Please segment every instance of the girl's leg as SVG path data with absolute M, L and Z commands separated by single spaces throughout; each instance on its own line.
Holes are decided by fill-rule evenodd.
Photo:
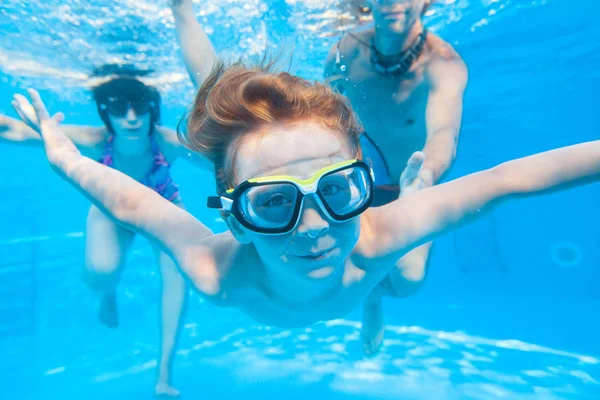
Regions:
M 161 354 L 159 364 L 159 372 L 157 382 L 155 389 L 157 395 L 178 396 L 179 392 L 171 385 L 171 370 L 173 358 L 179 336 L 181 325 L 184 319 L 185 310 L 187 301 L 187 285 L 184 279 L 179 272 L 176 265 L 169 256 L 155 248 L 158 264 L 160 269 L 162 285 L 161 316 Z
M 126 256 L 134 238 L 134 233 L 120 226 L 108 218 L 96 207 L 92 206 L 88 214 L 86 225 L 86 236 L 85 267 L 83 271 L 83 280 L 94 290 L 100 292 L 102 296 L 99 314 L 100 320 L 109 327 L 117 327 L 118 319 L 116 303 L 116 287 L 125 264 Z

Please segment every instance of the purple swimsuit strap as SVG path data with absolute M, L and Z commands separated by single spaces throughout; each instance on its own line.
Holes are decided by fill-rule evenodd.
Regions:
M 154 190 L 169 201 L 175 201 L 179 196 L 179 191 L 177 186 L 172 180 L 169 172 L 170 164 L 162 153 L 153 134 L 150 139 L 153 156 L 153 164 L 148 172 L 142 181 L 142 183 Z M 106 145 L 99 162 L 109 167 L 114 167 L 113 148 L 114 135 L 112 133 L 108 138 Z

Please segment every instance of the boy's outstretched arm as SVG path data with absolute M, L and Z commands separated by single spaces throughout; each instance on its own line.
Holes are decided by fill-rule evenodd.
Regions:
M 402 197 L 386 206 L 370 210 L 369 223 L 377 239 L 373 244 L 375 256 L 398 258 L 411 249 L 430 240 L 438 234 L 480 215 L 483 209 L 500 200 L 515 196 L 531 195 L 561 189 L 568 185 L 574 185 L 597 181 L 600 177 L 600 141 L 593 141 L 541 153 L 507 162 L 490 169 L 476 173 Z

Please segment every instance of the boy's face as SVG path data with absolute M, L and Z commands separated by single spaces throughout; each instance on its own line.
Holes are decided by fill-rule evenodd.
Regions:
M 285 279 L 297 279 L 322 280 L 335 275 L 336 269 L 343 268 L 343 263 L 357 243 L 360 231 L 360 219 L 356 218 L 341 222 L 334 221 L 325 213 L 312 195 L 308 195 L 304 200 L 297 226 L 289 233 L 274 235 L 254 232 L 234 222 L 235 226 L 232 230 L 240 240 L 253 243 L 260 257 L 267 267 L 275 268 L 278 277 Z M 317 123 L 306 122 L 267 128 L 244 139 L 238 148 L 235 165 L 238 183 L 251 178 L 280 175 L 287 175 L 303 179 L 308 178 L 321 169 L 335 163 L 353 158 L 350 148 L 340 133 L 331 130 Z

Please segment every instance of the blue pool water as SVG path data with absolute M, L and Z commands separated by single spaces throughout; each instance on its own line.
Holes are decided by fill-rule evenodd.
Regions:
M 365 360 L 360 353 L 358 310 L 346 319 L 288 331 L 262 326 L 236 311 L 217 309 L 193 294 L 174 367 L 174 382 L 185 398 L 220 399 L 255 398 L 396 399 L 600 399 L 600 248 L 600 185 L 596 184 L 566 192 L 503 204 L 484 219 L 441 238 L 434 247 L 429 279 L 423 290 L 411 298 L 385 301 L 387 329 L 382 355 Z M 151 398 L 157 357 L 159 281 L 149 246 L 141 238 L 136 244 L 118 292 L 121 323 L 118 330 L 107 330 L 97 319 L 98 298 L 78 281 L 83 259 L 83 229 L 88 203 L 51 172 L 39 150 L 0 145 L 4 167 L 0 184 L 0 399 L 142 399 Z M 526 154 L 599 138 L 600 30 L 595 26 L 600 4 L 594 0 L 440 0 L 426 20 L 429 27 L 455 46 L 469 66 L 470 77 L 457 160 L 448 180 Z M 116 60 L 129 60 L 158 70 L 154 77 L 165 94 L 164 125 L 174 126 L 194 94 L 176 50 L 172 20 L 163 2 L 123 0 L 117 4 L 99 0 L 70 2 L 5 0 L 0 6 L 0 113 L 15 116 L 9 102 L 13 92 L 32 86 L 40 89 L 51 110 L 64 110 L 70 123 L 100 124 L 87 92 L 80 87 L 93 65 Z M 217 48 L 227 54 L 257 55 L 281 45 L 295 45 L 295 72 L 318 80 L 326 51 L 338 36 L 338 0 L 230 0 L 196 3 L 196 8 Z M 215 185 L 210 176 L 182 162 L 173 171 L 188 209 L 215 231 L 225 230 L 217 215 L 202 206 Z

